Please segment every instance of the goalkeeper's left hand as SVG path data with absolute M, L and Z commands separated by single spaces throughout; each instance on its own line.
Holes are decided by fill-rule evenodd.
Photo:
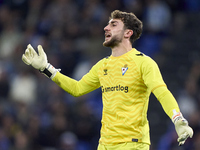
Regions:
M 25 54 L 22 55 L 22 59 L 25 64 L 33 66 L 36 69 L 42 71 L 46 68 L 47 64 L 48 63 L 46 54 L 43 49 L 41 45 L 38 46 L 38 50 L 39 54 L 37 54 L 37 53 L 31 45 L 29 44 L 27 47 L 26 51 L 25 49 Z
M 188 121 L 184 118 L 180 112 L 176 114 L 172 117 L 172 120 L 175 126 L 175 129 L 178 135 L 178 137 L 177 141 L 179 142 L 179 146 L 183 145 L 189 136 L 191 139 L 193 135 L 193 129 L 188 125 Z

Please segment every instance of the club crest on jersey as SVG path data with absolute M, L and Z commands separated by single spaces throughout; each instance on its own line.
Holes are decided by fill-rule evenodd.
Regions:
M 126 64 L 125 63 L 124 67 L 121 68 L 122 72 L 122 75 L 124 75 L 128 69 L 128 65 Z

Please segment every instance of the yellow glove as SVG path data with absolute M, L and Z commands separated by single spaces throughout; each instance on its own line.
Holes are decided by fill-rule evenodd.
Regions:
M 27 47 L 26 51 L 25 49 L 25 54 L 22 55 L 22 60 L 25 64 L 33 66 L 34 68 L 40 71 L 40 72 L 44 74 L 48 77 L 52 79 L 59 70 L 60 72 L 60 69 L 56 69 L 49 63 L 48 63 L 46 54 L 43 49 L 41 45 L 38 45 L 38 53 L 35 51 L 33 47 L 29 44 Z
M 175 114 L 174 115 L 172 118 L 172 120 L 175 126 L 175 129 L 178 135 L 178 137 L 177 141 L 179 142 L 179 146 L 183 145 L 189 136 L 191 139 L 193 135 L 193 129 L 188 125 L 188 121 L 184 118 L 180 112 Z

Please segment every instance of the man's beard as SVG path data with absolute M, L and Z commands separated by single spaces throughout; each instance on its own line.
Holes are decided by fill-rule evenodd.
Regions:
M 109 41 L 105 41 L 103 42 L 103 46 L 112 48 L 118 46 L 121 41 L 122 41 L 122 36 L 116 36 L 112 37 Z

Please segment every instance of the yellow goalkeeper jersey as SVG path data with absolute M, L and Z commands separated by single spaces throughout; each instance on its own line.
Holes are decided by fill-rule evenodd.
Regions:
M 157 65 L 154 60 L 133 48 L 132 50 L 119 57 L 115 57 L 111 56 L 103 59 L 93 66 L 91 70 L 79 81 L 74 80 L 58 72 L 53 79 L 59 86 L 72 95 L 79 96 L 87 93 L 101 87 L 102 93 L 103 108 L 102 119 L 101 136 L 99 142 L 106 145 L 115 144 L 125 142 L 141 142 L 145 143 L 150 144 L 149 128 L 149 124 L 147 118 L 147 112 L 149 100 L 150 93 L 154 91 L 157 87 L 166 86 L 162 78 L 161 74 Z

